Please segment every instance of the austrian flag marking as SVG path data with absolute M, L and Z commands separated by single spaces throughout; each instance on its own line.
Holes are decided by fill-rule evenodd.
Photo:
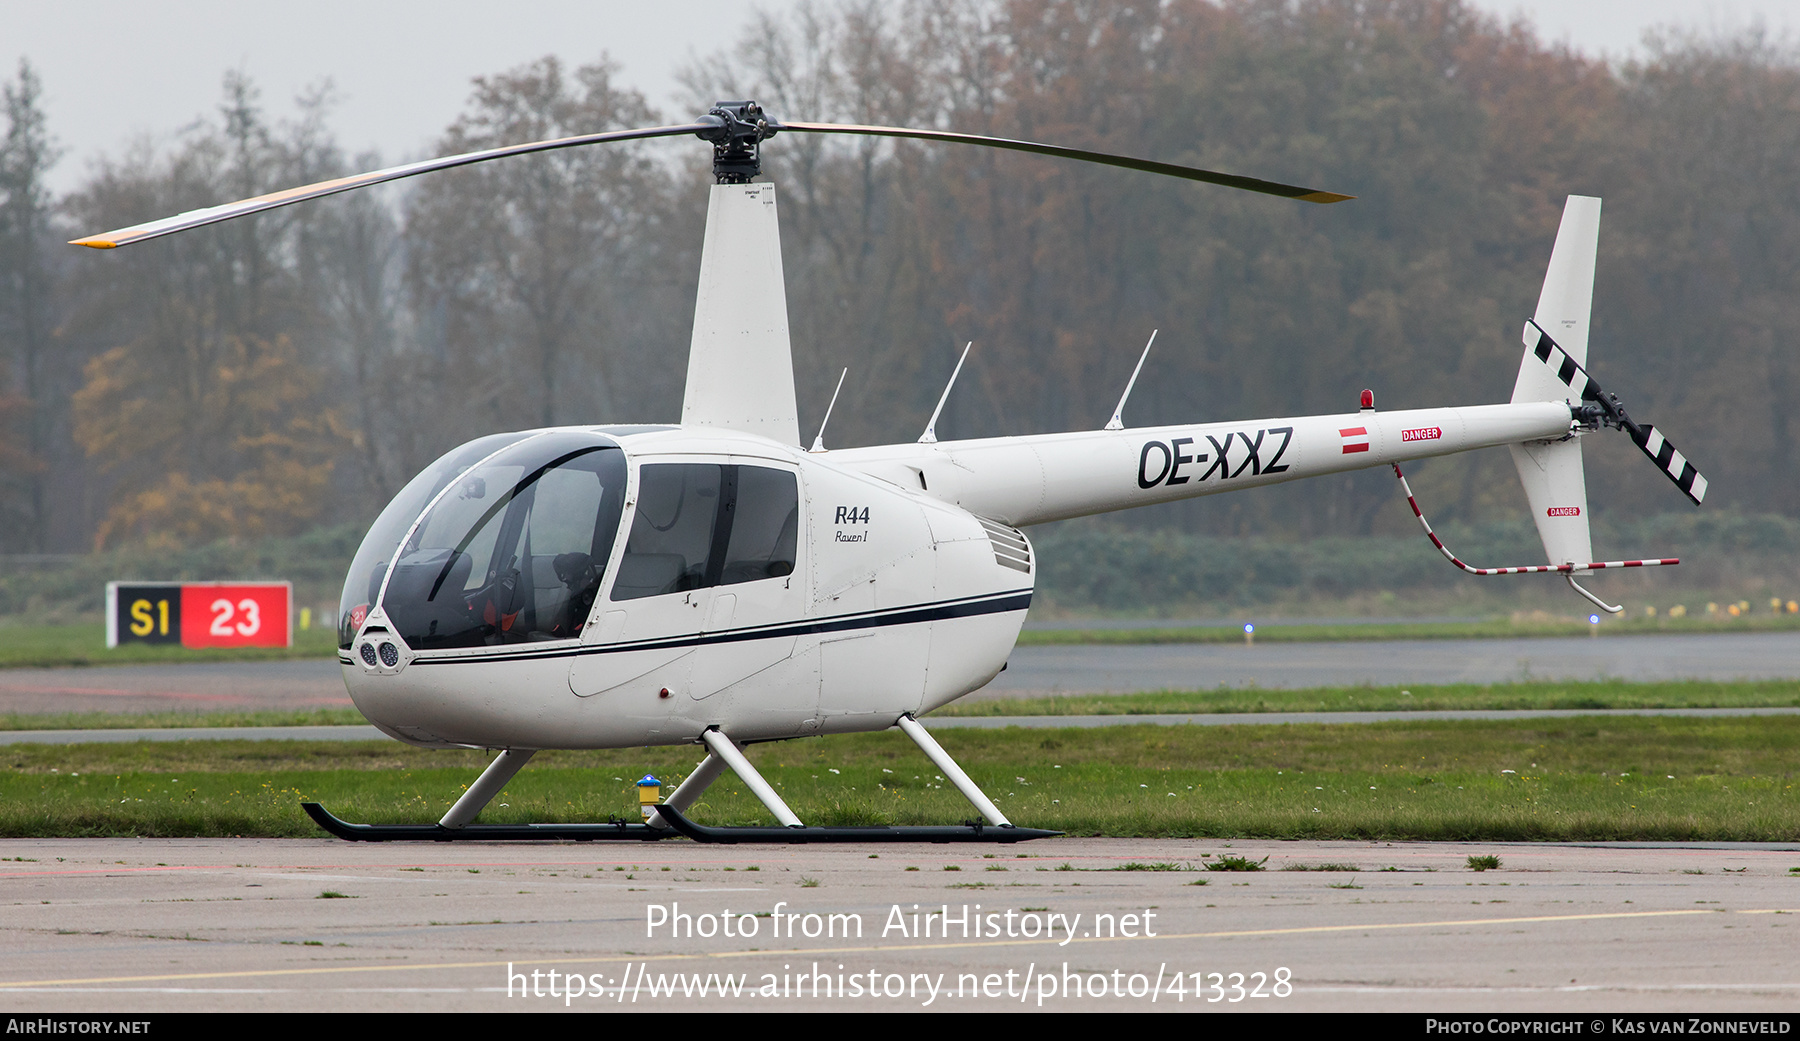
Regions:
M 1351 454 L 1368 452 L 1370 448 L 1370 441 L 1366 427 L 1359 426 L 1348 428 L 1341 428 L 1339 432 L 1344 441 L 1342 448 L 1342 454 Z

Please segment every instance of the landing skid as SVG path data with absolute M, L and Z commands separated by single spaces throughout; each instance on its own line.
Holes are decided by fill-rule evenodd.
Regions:
M 503 841 L 540 840 L 586 841 L 623 839 L 649 841 L 671 837 L 672 832 L 644 824 L 620 821 L 605 823 L 573 824 L 470 825 L 451 829 L 440 824 L 416 825 L 373 825 L 348 823 L 336 817 L 317 803 L 303 803 L 302 807 L 315 823 L 333 836 L 350 841 L 449 841 L 472 840 Z
M 564 841 L 627 840 L 650 841 L 679 835 L 701 843 L 922 842 L 939 843 L 968 842 L 1010 843 L 1055 836 L 1062 832 L 1017 827 L 1010 822 L 911 714 L 905 714 L 894 724 L 918 745 L 949 780 L 986 818 L 952 826 L 806 827 L 742 753 L 742 747 L 714 726 L 699 735 L 710 754 L 664 802 L 647 808 L 646 823 L 619 821 L 591 824 L 475 825 L 470 823 L 536 752 L 529 749 L 504 749 L 436 825 L 366 825 L 343 822 L 315 803 L 301 804 L 309 816 L 328 833 L 349 841 L 559 840 Z M 781 826 L 706 827 L 688 820 L 682 813 L 729 767 L 777 819 Z
M 668 829 L 624 821 L 592 824 L 469 825 L 454 829 L 436 825 L 369 825 L 344 822 L 316 803 L 303 803 L 303 809 L 320 826 L 333 836 L 350 841 L 503 841 L 550 840 L 569 841 L 626 840 L 653 841 L 679 835 L 703 843 L 927 842 L 934 843 L 971 842 L 1009 843 L 1056 836 L 1062 832 L 1006 826 L 998 827 L 977 821 L 955 826 L 858 827 L 711 827 L 695 824 L 667 805 L 657 808 Z

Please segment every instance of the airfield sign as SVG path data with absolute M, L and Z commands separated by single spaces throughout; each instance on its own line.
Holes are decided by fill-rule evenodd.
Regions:
M 288 647 L 292 645 L 292 588 L 289 582 L 191 582 L 187 583 L 111 582 L 107 585 L 107 647 L 125 644 L 167 644 L 191 647 Z

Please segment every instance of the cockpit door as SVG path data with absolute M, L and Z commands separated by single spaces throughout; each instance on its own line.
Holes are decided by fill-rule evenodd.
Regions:
M 806 612 L 804 574 L 796 572 L 801 516 L 797 473 L 784 468 L 748 463 L 646 463 L 641 466 L 628 540 L 602 610 L 570 672 L 571 688 L 580 696 L 628 689 L 701 701 L 792 656 L 796 626 Z
M 653 701 L 666 696 L 687 695 L 693 655 L 714 599 L 708 577 L 722 513 L 722 494 L 729 502 L 728 467 L 718 463 L 644 463 L 639 469 L 626 545 L 598 616 L 571 667 L 570 686 L 576 695 L 586 696 L 629 688 L 640 691 Z
M 700 701 L 791 658 L 797 641 L 796 624 L 803 620 L 807 604 L 804 572 L 797 567 L 802 518 L 797 473 L 786 469 L 746 463 L 730 467 L 729 529 L 721 540 L 724 556 L 717 569 L 717 581 L 690 687 L 691 697 Z

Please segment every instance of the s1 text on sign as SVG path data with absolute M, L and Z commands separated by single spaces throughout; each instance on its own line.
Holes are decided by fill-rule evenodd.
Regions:
M 107 584 L 107 647 L 116 647 L 123 643 L 154 644 L 179 644 L 181 639 L 181 586 L 177 583 L 128 583 L 112 582 Z

